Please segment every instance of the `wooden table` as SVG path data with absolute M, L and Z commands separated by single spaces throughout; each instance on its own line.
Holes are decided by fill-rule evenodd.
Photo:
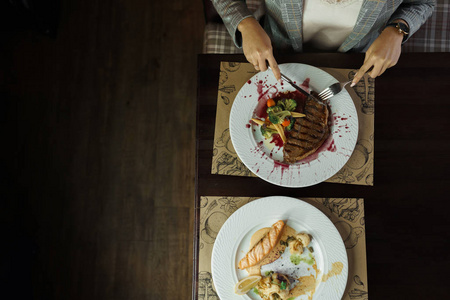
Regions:
M 398 63 L 375 81 L 375 141 L 374 186 L 361 186 L 331 183 L 322 183 L 310 187 L 293 189 L 276 186 L 258 178 L 217 175 L 211 174 L 213 143 L 220 61 L 246 61 L 244 55 L 199 55 L 198 60 L 198 76 L 196 154 L 197 161 L 196 180 L 193 288 L 193 299 L 197 299 L 197 271 L 199 238 L 198 232 L 199 220 L 199 202 L 201 196 L 246 196 L 261 197 L 275 195 L 298 197 L 352 197 L 365 199 L 365 208 L 368 281 L 370 299 L 439 299 L 448 295 L 447 273 L 450 262 L 449 250 L 450 214 L 450 77 L 450 53 L 411 53 L 402 55 Z M 364 59 L 364 54 L 296 54 L 277 57 L 278 63 L 297 62 L 320 67 L 349 68 L 360 68 Z

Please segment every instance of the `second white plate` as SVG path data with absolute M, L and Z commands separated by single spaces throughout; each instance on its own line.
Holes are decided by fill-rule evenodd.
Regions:
M 332 277 L 325 281 L 318 284 L 313 299 L 341 299 L 346 286 L 348 274 L 348 260 L 344 243 L 338 231 L 329 218 L 318 209 L 311 205 L 298 199 L 280 196 L 273 196 L 255 200 L 243 206 L 230 216 L 220 230 L 215 241 L 212 256 L 211 266 L 213 279 L 216 290 L 220 299 L 234 300 L 251 299 L 261 299 L 249 293 L 243 296 L 235 295 L 234 290 L 235 284 L 244 277 L 248 276 L 247 272 L 237 268 L 238 263 L 248 250 L 250 238 L 258 229 L 269 227 L 278 220 L 287 220 L 286 224 L 298 231 L 308 232 L 313 238 L 313 246 L 317 266 L 322 275 L 330 272 L 333 263 L 342 263 L 343 267 L 340 274 Z

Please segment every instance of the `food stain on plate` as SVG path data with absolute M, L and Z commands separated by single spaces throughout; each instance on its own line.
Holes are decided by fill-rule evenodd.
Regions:
M 341 274 L 341 273 L 343 269 L 343 263 L 341 262 L 334 262 L 331 269 L 328 273 L 323 275 L 322 278 L 322 282 L 325 282 L 330 278 L 337 275 Z

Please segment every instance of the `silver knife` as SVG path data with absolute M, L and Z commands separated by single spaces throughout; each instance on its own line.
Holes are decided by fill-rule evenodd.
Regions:
M 297 90 L 305 95 L 305 96 L 310 97 L 320 103 L 322 104 L 324 103 L 312 95 L 308 92 L 297 85 L 288 77 L 282 73 L 280 72 L 282 79 L 283 79 L 287 82 L 293 87 Z M 269 66 L 268 69 L 271 69 Z
M 299 86 L 294 83 L 291 79 L 284 75 L 285 74 L 280 73 L 282 78 L 286 81 L 293 87 L 297 90 L 304 94 L 305 96 L 310 97 L 316 101 L 321 104 L 325 104 L 324 103 Z

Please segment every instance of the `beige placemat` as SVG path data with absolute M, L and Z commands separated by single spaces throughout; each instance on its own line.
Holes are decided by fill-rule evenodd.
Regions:
M 344 240 L 347 252 L 349 265 L 348 280 L 343 299 L 350 300 L 368 300 L 368 294 L 365 231 L 364 200 L 360 198 L 302 198 L 302 200 L 311 204 L 326 214 L 335 225 Z M 242 206 L 258 198 L 242 197 L 223 197 L 203 196 L 200 202 L 199 251 L 198 296 L 198 300 L 215 300 L 219 299 L 215 290 L 211 272 L 211 259 L 214 242 L 221 227 L 232 213 Z M 231 286 L 230 289 L 235 288 Z
M 253 76 L 257 73 L 251 64 L 247 63 L 225 62 L 221 62 L 218 92 L 217 108 L 211 173 L 215 174 L 241 176 L 255 176 L 241 161 L 238 157 L 233 147 L 229 132 L 229 118 L 232 105 L 237 94 L 243 85 Z M 348 184 L 369 185 L 373 185 L 374 145 L 374 80 L 367 75 L 352 89 L 349 89 L 349 93 L 353 100 L 358 113 L 359 127 L 358 140 L 354 151 L 347 163 L 339 172 L 325 182 L 331 182 Z M 356 70 L 346 69 L 320 68 L 333 76 L 340 81 L 346 81 L 354 76 Z

